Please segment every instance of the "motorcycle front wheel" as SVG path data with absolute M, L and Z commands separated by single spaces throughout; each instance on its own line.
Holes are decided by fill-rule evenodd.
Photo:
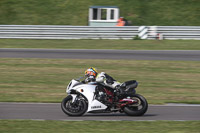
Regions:
M 73 96 L 69 95 L 65 98 L 64 98 L 61 104 L 62 111 L 66 114 L 70 116 L 80 116 L 84 114 L 87 110 L 87 104 L 85 100 L 83 99 L 78 99 L 73 102 L 72 101 L 72 97 Z
M 132 94 L 134 95 L 130 95 L 129 97 L 134 100 L 135 100 L 139 101 L 135 104 L 126 105 L 128 106 L 124 107 L 124 111 L 127 115 L 132 116 L 140 116 L 144 115 L 144 112 L 145 114 L 148 108 L 148 104 L 146 99 L 141 95 L 137 94 Z

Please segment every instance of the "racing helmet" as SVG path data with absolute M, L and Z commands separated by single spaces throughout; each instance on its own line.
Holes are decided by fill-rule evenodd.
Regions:
M 98 74 L 97 70 L 93 67 L 88 68 L 85 72 L 85 77 L 90 78 L 96 78 L 97 74 Z

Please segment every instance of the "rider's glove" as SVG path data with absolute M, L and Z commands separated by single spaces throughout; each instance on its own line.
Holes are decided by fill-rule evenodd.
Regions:
M 111 78 L 107 78 L 106 81 L 106 83 L 112 85 L 114 83 L 112 79 Z

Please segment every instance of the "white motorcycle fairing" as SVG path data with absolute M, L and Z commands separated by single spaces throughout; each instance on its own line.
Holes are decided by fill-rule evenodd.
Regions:
M 88 104 L 88 108 L 87 112 L 89 112 L 97 110 L 104 110 L 108 107 L 106 105 L 95 99 L 95 89 L 97 85 L 91 84 L 93 83 L 89 84 L 82 84 L 79 82 L 75 80 L 72 80 L 69 85 L 68 85 L 66 90 L 67 94 L 72 95 L 73 99 L 72 98 L 72 102 L 74 101 L 77 95 L 75 94 L 71 94 L 71 91 L 74 90 L 79 93 L 83 95 L 86 99 L 87 97 Z

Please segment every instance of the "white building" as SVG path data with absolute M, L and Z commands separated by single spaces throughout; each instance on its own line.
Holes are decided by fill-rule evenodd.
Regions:
M 116 26 L 118 18 L 119 18 L 119 8 L 116 6 L 91 6 L 89 9 L 89 26 Z

